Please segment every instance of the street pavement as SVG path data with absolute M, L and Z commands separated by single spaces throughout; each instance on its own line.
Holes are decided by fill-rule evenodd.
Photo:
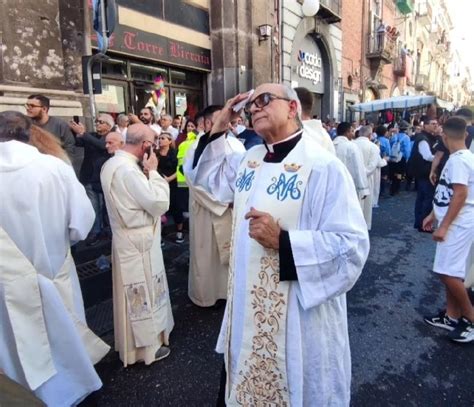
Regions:
M 398 197 L 381 199 L 380 208 L 374 209 L 374 215 L 370 255 L 360 278 L 348 295 L 348 312 L 352 357 L 352 406 L 474 406 L 474 343 L 462 345 L 450 342 L 445 331 L 426 325 L 422 319 L 423 315 L 436 312 L 443 307 L 444 296 L 442 288 L 435 275 L 430 271 L 434 255 L 435 245 L 430 235 L 415 231 L 412 226 L 415 192 L 402 192 Z M 164 254 L 176 327 L 171 336 L 171 354 L 168 358 L 148 366 L 140 364 L 124 368 L 113 350 L 96 367 L 104 383 L 103 388 L 86 399 L 80 406 L 214 406 L 218 389 L 223 359 L 213 351 L 215 345 L 225 304 L 221 301 L 215 307 L 203 309 L 193 305 L 187 297 L 188 246 L 173 244 L 171 234 L 167 239 Z M 111 300 L 87 310 L 88 318 L 91 325 L 109 344 L 113 343 Z

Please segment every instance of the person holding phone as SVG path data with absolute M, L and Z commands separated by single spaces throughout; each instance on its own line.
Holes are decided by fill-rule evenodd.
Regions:
M 112 231 L 112 262 L 114 326 L 115 348 L 125 366 L 141 361 L 148 365 L 169 355 L 169 336 L 174 325 L 168 287 L 160 244 L 161 236 L 160 217 L 169 209 L 170 190 L 168 182 L 157 172 L 158 160 L 153 148 L 156 134 L 145 124 L 134 124 L 129 127 L 125 146 L 104 164 L 100 177 Z M 139 166 L 142 162 L 143 171 Z
M 230 255 L 229 292 L 226 309 L 216 351 L 226 354 L 218 405 L 348 406 L 350 401 L 351 366 L 346 306 L 346 294 L 358 279 L 369 253 L 369 239 L 366 225 L 351 176 L 341 161 L 318 145 L 302 126 L 300 102 L 295 90 L 280 84 L 263 84 L 258 87 L 245 108 L 251 115 L 254 129 L 266 142 L 243 153 L 228 148 L 233 138 L 225 136 L 229 124 L 236 116 L 233 106 L 247 98 L 247 93 L 231 98 L 214 118 L 212 129 L 200 139 L 193 160 L 194 168 L 187 172 L 188 179 L 196 186 L 204 189 L 220 202 L 233 204 L 232 246 Z

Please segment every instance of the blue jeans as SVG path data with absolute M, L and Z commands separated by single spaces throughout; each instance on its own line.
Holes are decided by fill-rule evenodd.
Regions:
M 84 186 L 88 197 L 90 200 L 94 210 L 95 214 L 95 220 L 91 232 L 97 235 L 101 232 L 103 225 L 103 213 L 104 205 L 103 194 L 100 192 L 94 191 L 92 184 L 85 184 Z
M 422 224 L 425 217 L 429 215 L 433 208 L 433 200 L 435 188 L 428 179 L 421 178 L 417 178 L 417 194 L 415 206 L 415 220 L 414 227 L 418 229 L 422 227 Z

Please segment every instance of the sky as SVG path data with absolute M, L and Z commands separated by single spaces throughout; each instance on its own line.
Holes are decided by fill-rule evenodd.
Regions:
M 474 88 L 474 31 L 473 27 L 474 5 L 474 0 L 446 0 L 447 6 L 450 12 L 454 28 L 451 35 L 453 46 L 458 49 L 461 57 L 464 62 L 469 68 Z

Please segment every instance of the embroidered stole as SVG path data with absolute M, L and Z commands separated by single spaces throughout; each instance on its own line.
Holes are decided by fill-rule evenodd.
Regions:
M 286 367 L 286 338 L 288 297 L 290 282 L 279 282 L 279 251 L 266 249 L 251 238 L 249 245 L 249 254 L 246 269 L 246 289 L 245 310 L 235 310 L 235 312 L 245 312 L 243 337 L 240 355 L 235 375 L 231 378 L 230 370 L 233 300 L 234 274 L 236 262 L 233 249 L 229 282 L 226 348 L 225 358 L 227 374 L 227 406 L 289 406 L 289 394 Z M 257 210 L 270 213 L 284 230 L 297 229 L 303 198 L 312 166 L 311 158 L 305 151 L 305 143 L 303 138 L 281 163 L 263 163 L 266 152 L 265 146 L 260 146 L 249 150 L 239 168 L 235 187 L 233 245 L 242 234 L 240 228 L 249 226 L 244 219 L 245 213 L 249 208 L 249 203 L 255 202 Z
M 121 217 L 111 192 L 112 180 L 117 169 L 123 165 L 130 165 L 131 160 L 125 157 L 113 157 L 102 167 L 101 178 L 107 209 L 112 223 L 114 253 L 118 257 L 113 259 L 119 266 L 123 287 L 123 293 L 126 299 L 127 311 L 136 347 L 144 347 L 156 344 L 160 333 L 167 328 L 167 313 L 166 308 L 169 296 L 164 268 L 157 270 L 157 262 L 151 250 L 162 250 L 153 246 L 157 226 L 156 221 L 151 225 L 133 229 L 127 228 Z M 145 277 L 145 271 L 148 267 L 152 276 L 151 288 Z

